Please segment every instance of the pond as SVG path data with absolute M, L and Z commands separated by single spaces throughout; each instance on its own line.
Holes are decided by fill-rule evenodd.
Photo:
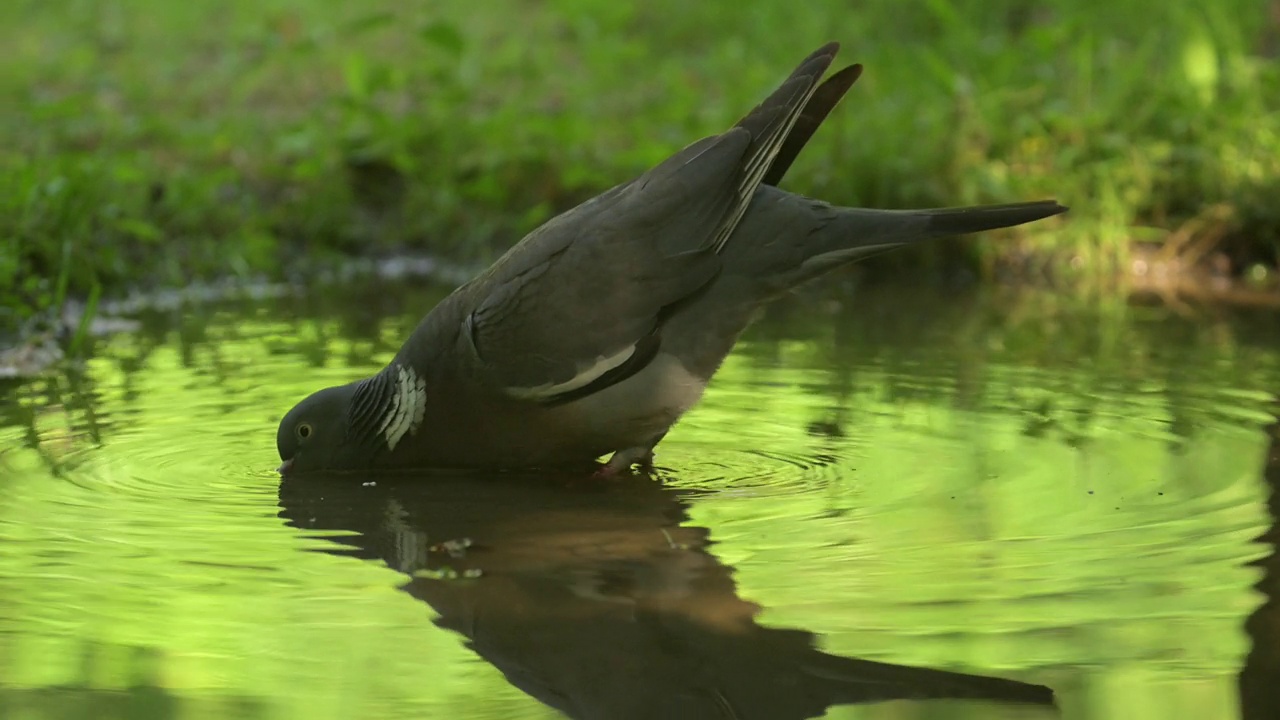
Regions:
M 702 402 L 658 447 L 656 478 L 419 475 L 279 480 L 273 435 L 281 414 L 310 390 L 368 374 L 387 362 L 415 321 L 447 288 L 333 286 L 304 294 L 140 314 L 140 330 L 99 340 L 83 370 L 5 386 L 0 401 L 0 718 L 94 718 L 621 718 L 626 717 L 831 718 L 1280 718 L 1280 614 L 1268 600 L 1275 522 L 1268 505 L 1280 477 L 1274 394 L 1280 387 L 1280 313 L 1007 289 L 892 288 L 858 284 L 852 276 L 776 304 L 729 358 Z

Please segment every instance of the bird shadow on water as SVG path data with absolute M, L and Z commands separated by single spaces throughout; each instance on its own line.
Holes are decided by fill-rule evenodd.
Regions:
M 382 562 L 410 577 L 401 589 L 434 609 L 436 624 L 464 636 L 469 647 L 525 693 L 573 718 L 804 718 L 822 715 L 830 706 L 895 700 L 962 699 L 1044 706 L 1052 717 L 1055 697 L 1048 687 L 1004 679 L 835 656 L 817 650 L 809 631 L 763 627 L 754 621 L 762 607 L 738 597 L 731 567 L 712 554 L 709 530 L 687 524 L 689 503 L 699 494 L 635 476 L 599 483 L 574 482 L 566 478 L 433 475 L 425 478 L 405 475 L 370 478 L 304 476 L 285 478 L 280 485 L 281 516 L 296 528 L 335 532 L 331 553 Z

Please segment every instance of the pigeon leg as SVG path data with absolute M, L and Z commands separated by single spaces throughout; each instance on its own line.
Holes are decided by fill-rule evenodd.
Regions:
M 608 462 L 603 465 L 594 473 L 594 477 L 605 479 L 615 477 L 631 469 L 632 466 L 638 464 L 643 472 L 649 472 L 653 466 L 653 455 L 652 446 L 637 446 L 617 451 L 612 455 Z
M 666 431 L 654 437 L 647 445 L 640 445 L 616 451 L 607 463 L 600 468 L 593 476 L 600 478 L 610 478 L 630 469 L 634 465 L 638 465 L 640 472 L 646 475 L 652 474 L 654 467 L 654 447 L 665 437 Z

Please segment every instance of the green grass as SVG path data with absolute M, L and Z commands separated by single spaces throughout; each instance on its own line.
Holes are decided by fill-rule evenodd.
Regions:
M 930 1 L 905 6 L 892 0 L 810 0 L 800 9 L 785 3 L 569 0 L 432 3 L 242 0 L 192 2 L 11 0 L 0 5 L 0 40 L 7 53 L 0 78 L 0 202 L 0 329 L 61 297 L 226 275 L 272 275 L 356 253 L 423 250 L 466 261 L 485 261 L 538 222 L 737 119 L 819 42 L 840 40 L 845 60 L 865 63 L 866 74 L 793 170 L 787 186 L 834 201 L 890 207 L 1008 201 L 1053 196 L 1074 207 L 1069 223 L 1040 225 L 1003 243 L 966 243 L 962 253 L 913 254 L 910 263 L 966 261 L 978 267 L 1025 261 L 1097 276 L 1122 268 L 1135 241 L 1161 241 L 1161 229 L 1195 228 L 1172 249 L 1210 247 L 1229 256 L 1239 270 L 1280 260 L 1280 65 L 1269 56 L 1280 41 L 1261 2 L 1167 3 L 1152 0 Z

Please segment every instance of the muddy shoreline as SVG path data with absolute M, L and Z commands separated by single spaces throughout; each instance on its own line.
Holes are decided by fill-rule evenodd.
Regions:
M 459 286 L 484 268 L 464 265 L 425 255 L 398 255 L 384 258 L 361 258 L 326 267 L 300 266 L 287 273 L 287 280 L 225 278 L 219 281 L 196 283 L 184 288 L 134 289 L 99 303 L 93 316 L 85 324 L 83 299 L 71 299 L 56 311 L 43 312 L 10 337 L 0 337 L 0 380 L 21 380 L 37 376 L 64 361 L 75 362 L 74 348 L 85 339 L 130 332 L 140 327 L 134 317 L 142 312 L 175 312 L 184 308 L 231 301 L 277 298 L 291 295 L 301 297 L 320 288 L 374 282 L 396 283 L 415 280 Z M 1280 310 L 1280 270 L 1267 269 L 1269 283 L 1261 284 L 1223 272 L 1221 264 L 1202 263 L 1189 265 L 1161 257 L 1158 252 L 1136 254 L 1126 273 L 1087 286 L 1090 293 L 1121 295 L 1135 302 L 1163 304 L 1182 314 L 1189 314 L 1195 305 L 1239 309 Z M 1086 285 L 1082 283 L 1004 271 L 987 284 L 1016 291 L 1077 293 Z M 907 272 L 884 268 L 872 260 L 849 269 L 861 282 L 879 284 L 902 282 Z M 954 280 L 955 284 L 971 286 L 985 284 L 967 275 Z M 952 284 L 947 279 L 926 281 Z M 87 338 L 75 339 L 80 332 Z

